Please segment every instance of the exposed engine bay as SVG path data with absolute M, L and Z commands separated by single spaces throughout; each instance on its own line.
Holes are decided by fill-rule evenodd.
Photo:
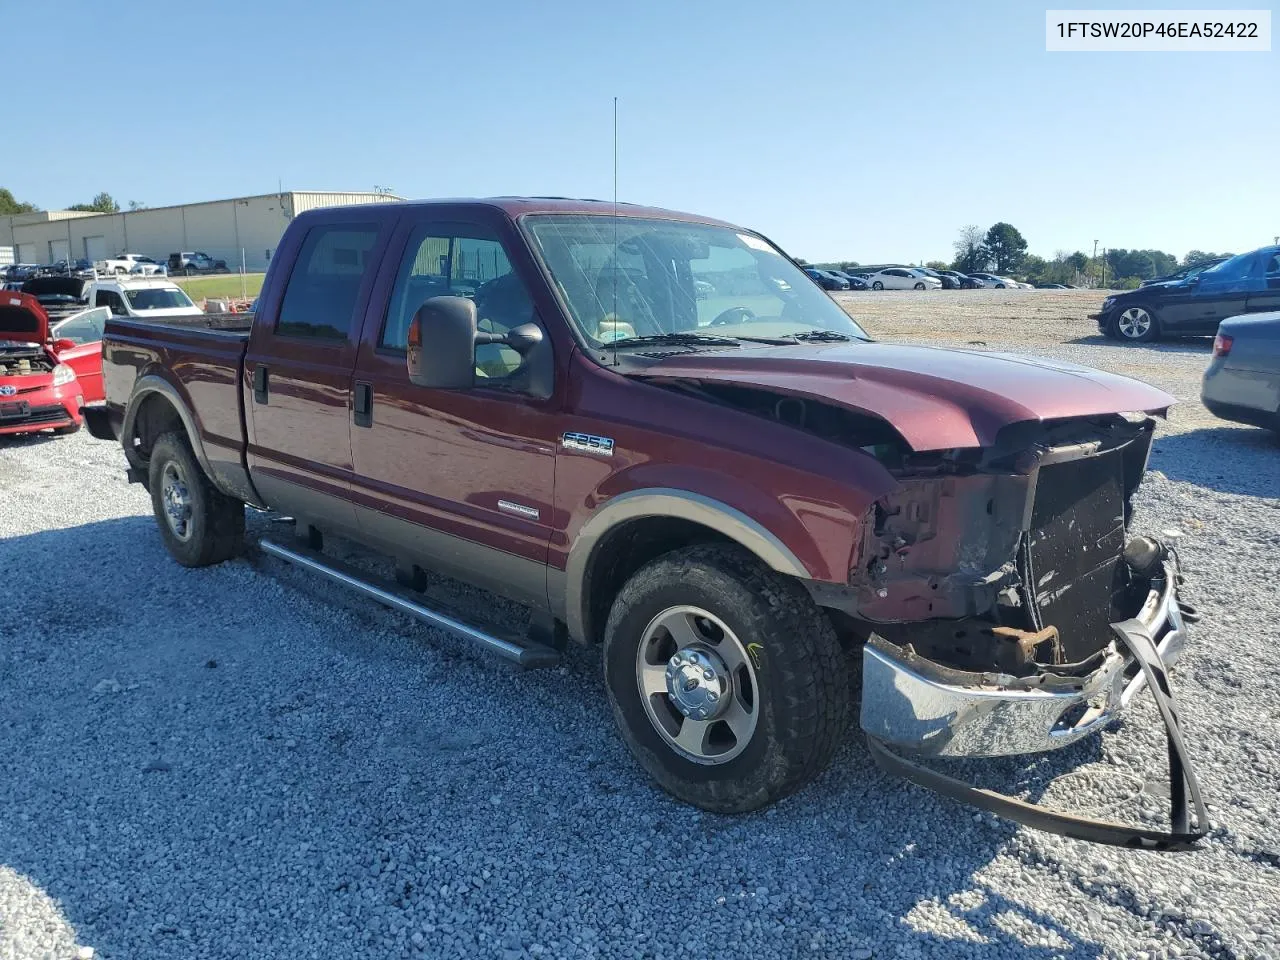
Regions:
M 1003 431 L 996 447 L 973 455 L 919 462 L 909 457 L 896 469 L 902 487 L 875 505 L 856 548 L 849 581 L 856 594 L 856 616 L 873 624 L 876 633 L 940 664 L 962 670 L 993 670 L 1020 677 L 1041 671 L 1087 674 L 1111 639 L 1109 624 L 1133 616 L 1161 571 L 1159 544 L 1127 535 L 1132 496 L 1145 470 L 1154 428 L 1152 418 L 1114 416 L 1055 424 L 1018 424 Z
M 43 349 L 27 344 L 0 344 L 0 377 L 35 375 L 51 373 L 55 365 Z
M 896 491 L 876 502 L 860 530 L 845 591 L 813 587 L 818 603 L 845 614 L 864 639 L 873 634 L 945 668 L 1017 676 L 1083 676 L 1096 669 L 1112 638 L 1109 625 L 1134 614 L 1161 573 L 1159 543 L 1127 534 L 1132 495 L 1140 484 L 1150 450 L 1155 420 L 1143 414 L 1012 424 L 1001 431 L 993 447 L 914 453 L 888 421 L 821 401 L 729 384 L 685 383 L 677 387 L 873 455 L 900 484 Z
M 874 760 L 881 768 L 955 799 L 1044 830 L 1095 842 L 1142 849 L 1189 849 L 1210 830 L 1209 817 L 1180 731 L 1166 669 L 1182 655 L 1187 625 L 1199 618 L 1177 595 L 1181 577 L 1175 551 L 1156 540 L 1128 535 L 1132 498 L 1146 468 L 1156 422 L 1148 415 L 1110 415 L 1008 424 L 989 447 L 915 453 L 885 421 L 827 404 L 748 389 L 713 387 L 716 398 L 863 450 L 877 459 L 898 482 L 896 490 L 876 500 L 859 529 L 846 586 L 814 583 L 809 590 L 863 645 L 861 724 Z M 1053 809 L 971 785 L 929 766 L 933 758 L 1025 755 L 1059 748 L 1101 730 L 1144 689 L 1154 697 L 1165 728 L 1169 768 L 1170 828 L 1138 826 Z

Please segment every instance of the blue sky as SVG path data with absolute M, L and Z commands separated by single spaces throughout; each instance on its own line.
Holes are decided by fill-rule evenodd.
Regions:
M 1269 243 L 1280 230 L 1280 53 L 1046 53 L 1044 5 L 1022 2 L 779 3 L 775 0 L 647 0 L 629 3 L 497 0 L 323 0 L 146 4 L 112 21 L 100 0 L 6 4 L 4 65 L 10 95 L 0 185 L 48 209 L 87 199 L 100 190 L 153 206 L 289 189 L 366 190 L 385 184 L 410 197 L 537 193 L 608 197 L 612 189 L 612 97 L 620 97 L 620 198 L 715 215 L 762 230 L 798 257 L 863 261 L 947 259 L 960 226 L 1007 220 L 1022 230 L 1035 253 L 1100 246 L 1238 250 Z

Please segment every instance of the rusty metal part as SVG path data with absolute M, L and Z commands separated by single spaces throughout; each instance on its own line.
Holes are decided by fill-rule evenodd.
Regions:
M 1017 645 L 1025 662 L 1034 662 L 1036 649 L 1043 644 L 1049 643 L 1052 655 L 1051 664 L 1062 665 L 1065 661 L 1060 635 L 1056 626 L 1049 625 L 1038 631 L 1028 631 L 1006 626 L 993 626 L 990 632 L 995 636 L 1012 641 Z

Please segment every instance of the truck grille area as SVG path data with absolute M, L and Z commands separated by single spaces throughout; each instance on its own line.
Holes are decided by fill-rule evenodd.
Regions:
M 1119 449 L 1098 455 L 1040 467 L 1036 485 L 1030 527 L 1020 551 L 1024 596 L 1036 625 L 1057 626 L 1067 663 L 1085 659 L 1110 638 L 1109 624 L 1117 618 L 1117 605 L 1127 584 L 1127 568 L 1121 558 L 1126 543 L 1124 457 Z

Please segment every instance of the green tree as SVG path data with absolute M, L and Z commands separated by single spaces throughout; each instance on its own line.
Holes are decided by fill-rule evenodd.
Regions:
M 1079 274 L 1083 274 L 1089 263 L 1089 257 L 1080 251 L 1076 251 L 1069 256 L 1066 261 L 1075 273 Z
M 66 209 L 74 211 L 105 213 L 116 213 L 120 211 L 119 205 L 107 192 L 101 192 L 93 198 L 90 203 L 72 205 Z
M 998 222 L 990 227 L 982 241 L 982 248 L 985 252 L 987 260 L 994 264 L 994 272 L 1002 274 L 1018 270 L 1026 254 L 1027 242 L 1016 228 L 1005 222 Z
M 14 215 L 37 212 L 39 208 L 31 203 L 17 201 L 11 191 L 6 188 L 0 188 L 0 215 Z
M 972 224 L 961 228 L 959 236 L 953 245 L 956 255 L 952 268 L 963 273 L 969 273 L 986 270 L 989 266 L 987 253 L 983 244 L 984 234 L 980 227 Z
M 1207 260 L 1223 257 L 1231 256 L 1232 254 L 1207 252 L 1196 249 L 1193 249 L 1186 254 L 1182 261 L 1182 266 L 1191 266 Z
M 929 268 L 938 271 L 950 269 L 949 265 L 942 261 L 936 260 L 932 260 L 925 263 L 924 265 Z
M 1165 275 L 1174 271 L 1177 267 L 1177 258 L 1160 250 L 1128 250 L 1119 248 L 1106 251 L 1106 259 L 1109 274 L 1117 278 L 1137 277 L 1141 280 Z
M 1035 284 L 1050 282 L 1060 282 L 1053 278 L 1053 264 L 1036 255 L 1026 255 L 1021 266 L 1022 272 L 1028 282 Z

